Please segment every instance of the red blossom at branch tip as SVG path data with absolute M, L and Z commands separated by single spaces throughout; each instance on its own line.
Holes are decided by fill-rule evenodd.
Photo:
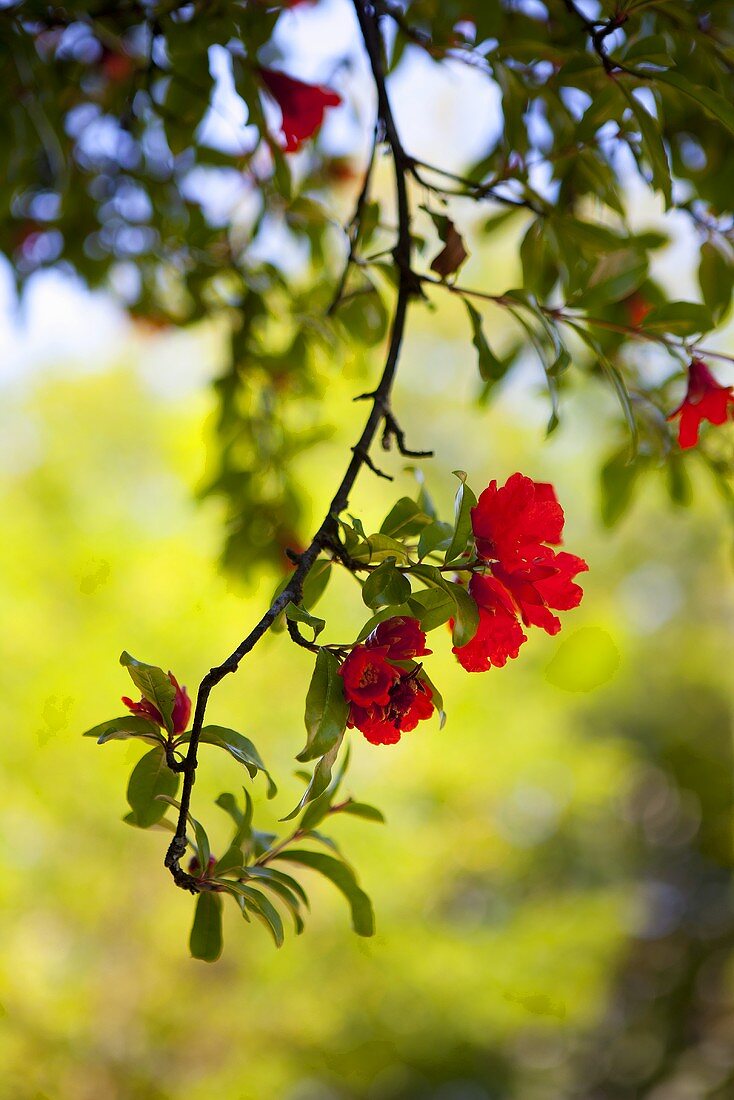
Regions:
M 492 667 L 503 667 L 509 658 L 517 658 L 520 646 L 528 640 L 517 618 L 517 611 L 509 594 L 502 584 L 490 576 L 477 575 L 472 578 L 469 591 L 479 606 L 479 626 L 473 638 L 463 646 L 452 648 L 459 662 L 469 672 L 487 671 Z
M 400 671 L 387 660 L 387 649 L 357 645 L 351 652 L 339 668 L 339 674 L 342 678 L 345 695 L 348 701 L 362 707 L 367 707 L 373 704 L 384 705 L 389 702 L 390 690 L 400 677 Z
M 298 80 L 282 72 L 260 67 L 259 74 L 266 88 L 279 105 L 282 115 L 281 129 L 285 140 L 284 152 L 289 153 L 298 151 L 304 141 L 312 137 L 321 125 L 326 108 L 339 106 L 342 101 L 340 96 L 329 87 L 309 84 Z
M 385 647 L 387 657 L 394 660 L 408 660 L 416 657 L 430 655 L 432 651 L 425 648 L 426 636 L 417 619 L 403 616 L 394 616 L 378 624 L 366 640 L 366 647 Z
M 177 735 L 186 731 L 191 715 L 192 704 L 186 688 L 179 685 L 173 673 L 169 671 L 168 678 L 175 690 L 175 696 L 172 711 L 173 734 Z M 123 695 L 122 702 L 132 713 L 146 718 L 163 728 L 165 723 L 161 714 L 157 707 L 147 699 L 143 698 L 137 702 Z
M 687 390 L 684 401 L 666 418 L 670 421 L 680 416 L 678 443 L 683 450 L 697 446 L 701 421 L 707 420 L 714 425 L 722 425 L 727 421 L 729 405 L 734 405 L 734 393 L 732 387 L 723 386 L 718 383 L 704 362 L 694 358 L 690 364 Z
M 412 731 L 420 721 L 430 718 L 435 708 L 432 699 L 432 692 L 426 683 L 418 679 L 414 673 L 408 673 L 401 676 L 391 689 L 386 705 L 373 704 L 367 707 L 351 704 L 347 723 L 350 728 L 357 728 L 371 744 L 395 744 L 400 740 L 402 733 Z
M 537 482 L 519 473 L 515 473 L 499 489 L 494 479 L 481 494 L 476 505 L 470 512 L 478 555 L 488 560 L 519 561 L 530 560 L 543 550 L 543 543 L 555 545 L 561 543 L 564 523 L 564 513 L 550 484 Z

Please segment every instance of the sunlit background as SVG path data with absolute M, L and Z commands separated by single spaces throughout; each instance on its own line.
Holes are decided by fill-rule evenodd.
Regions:
M 0 741 L 0 935 L 0 1095 L 25 1100 L 460 1100 L 725 1099 L 734 1095 L 731 686 L 731 533 L 722 504 L 693 456 L 694 505 L 676 510 L 668 501 L 664 472 L 649 471 L 626 517 L 610 531 L 601 521 L 598 467 L 619 444 L 613 397 L 595 382 L 579 380 L 564 402 L 561 428 L 545 442 L 548 410 L 541 376 L 525 361 L 488 407 L 477 406 L 474 355 L 459 308 L 415 309 L 394 402 L 412 445 L 437 452 L 424 466 L 428 487 L 449 514 L 456 468 L 465 469 L 475 490 L 516 470 L 554 483 L 566 511 L 566 546 L 589 560 L 584 600 L 555 639 L 535 630 L 517 661 L 483 675 L 466 675 L 452 659 L 448 630 L 431 635 L 430 673 L 447 699 L 448 724 L 426 723 L 392 747 L 372 747 L 354 733 L 348 791 L 384 810 L 387 825 L 338 819 L 332 832 L 374 901 L 378 928 L 372 941 L 353 936 L 343 899 L 325 883 L 310 882 L 313 912 L 304 935 L 276 951 L 264 931 L 225 906 L 225 956 L 213 966 L 188 958 L 192 899 L 174 887 L 162 864 L 168 836 L 124 825 L 126 777 L 142 749 L 128 742 L 97 747 L 80 733 L 117 710 L 128 679 L 117 662 L 121 649 L 171 669 L 192 690 L 207 667 L 226 656 L 262 612 L 278 576 L 231 578 L 218 571 L 223 519 L 216 502 L 194 500 L 205 475 L 214 401 L 207 385 L 222 366 L 226 342 L 216 325 L 156 332 L 131 324 L 117 304 L 52 273 L 37 277 L 17 303 L 8 267 L 1 270 L 4 305 L 0 459 L 5 519 L 1 550 L 4 733 Z M 268 637 L 212 698 L 210 717 L 250 735 L 281 782 L 280 796 L 267 804 L 261 779 L 252 786 L 262 821 L 274 824 L 301 793 L 292 758 L 302 743 L 302 709 L 312 658 L 282 635 Z M 380 369 L 377 354 L 328 386 L 322 417 L 333 433 L 299 465 L 317 523 L 356 433 L 361 409 L 350 401 Z M 415 92 L 399 119 L 422 156 L 437 146 L 459 165 L 473 136 L 457 129 L 457 101 L 475 91 L 473 74 L 457 71 L 425 111 L 430 62 L 413 62 L 394 78 Z M 227 843 L 227 821 L 212 799 L 243 782 L 237 764 L 204 747 L 194 798 L 216 848 Z M 303 77 L 327 78 L 316 44 L 345 31 L 324 4 L 288 16 Z M 332 639 L 355 636 L 366 616 L 354 581 L 344 575 L 321 604 Z M 465 283 L 501 289 L 518 277 L 512 233 L 489 256 L 478 249 L 465 268 Z M 350 505 L 370 529 L 390 505 L 383 484 L 364 472 Z M 662 257 L 661 271 L 688 289 L 684 237 Z M 415 475 L 392 456 L 398 494 L 416 492 Z M 352 147 L 336 119 L 323 137 L 337 151 Z M 491 90 L 476 107 L 493 126 Z M 638 213 L 654 225 L 657 207 Z

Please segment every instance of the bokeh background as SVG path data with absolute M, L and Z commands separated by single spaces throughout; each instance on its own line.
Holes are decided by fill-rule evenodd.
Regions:
M 663 473 L 648 470 L 625 517 L 611 530 L 602 522 L 598 466 L 619 443 L 613 395 L 581 377 L 568 389 L 560 430 L 545 442 L 546 401 L 532 363 L 523 362 L 487 408 L 476 403 L 476 371 L 463 317 L 451 306 L 415 312 L 394 402 L 412 445 L 436 450 L 424 471 L 443 513 L 451 513 L 452 469 L 465 469 L 475 490 L 516 470 L 555 483 L 567 513 L 567 548 L 589 559 L 584 600 L 555 639 L 535 631 L 516 662 L 480 676 L 466 675 L 451 658 L 448 631 L 434 633 L 430 673 L 447 698 L 448 725 L 424 724 L 395 747 L 373 747 L 355 736 L 347 790 L 384 810 L 387 825 L 337 819 L 332 831 L 374 901 L 379 931 L 371 941 L 352 935 L 343 899 L 318 880 L 309 884 L 314 909 L 305 934 L 276 951 L 265 933 L 225 905 L 225 954 L 214 966 L 188 958 L 187 941 L 193 906 L 161 867 L 167 835 L 125 826 L 125 785 L 140 746 L 82 741 L 83 730 L 117 711 L 128 679 L 116 661 L 122 649 L 172 670 L 192 689 L 206 668 L 227 654 L 261 612 L 278 578 L 275 573 L 236 579 L 218 569 L 223 517 L 215 500 L 195 501 L 206 476 L 214 403 L 208 384 L 221 368 L 227 341 L 216 325 L 157 333 L 131 324 L 111 301 L 53 275 L 32 282 L 18 304 L 4 267 L 7 353 L 0 406 L 0 466 L 4 522 L 0 550 L 3 734 L 0 738 L 0 1096 L 22 1100 L 473 1100 L 724 1100 L 734 1095 L 731 682 L 732 655 L 731 531 L 724 507 L 694 455 L 688 462 L 694 493 L 690 508 L 671 507 Z M 268 637 L 212 698 L 211 718 L 250 735 L 281 782 L 278 800 L 267 804 L 260 780 L 253 787 L 261 823 L 275 823 L 301 793 L 293 771 L 311 658 L 281 635 Z M 322 412 L 330 437 L 302 457 L 298 473 L 317 521 L 354 435 L 359 409 L 350 403 L 379 365 L 373 357 L 328 382 Z M 243 780 L 234 761 L 205 748 L 194 799 L 216 847 L 226 843 L 227 820 L 211 801 Z M 333 583 L 322 606 L 334 639 L 357 633 L 365 613 L 350 577 Z M 508 286 L 517 274 L 513 238 L 506 237 L 489 258 L 475 254 L 466 269 L 467 285 Z M 422 154 L 455 130 L 455 88 L 442 88 L 442 111 L 412 133 Z M 389 506 L 383 484 L 363 473 L 351 505 L 369 529 Z M 686 280 L 684 240 L 662 257 L 661 276 Z M 414 493 L 415 476 L 392 458 L 398 492 Z

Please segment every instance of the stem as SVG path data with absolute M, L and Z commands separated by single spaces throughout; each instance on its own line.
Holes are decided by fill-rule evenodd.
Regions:
M 197 765 L 197 751 L 210 695 L 215 686 L 227 675 L 235 672 L 244 656 L 251 651 L 290 602 L 299 603 L 304 582 L 322 549 L 331 546 L 337 531 L 337 518 L 348 505 L 348 499 L 361 468 L 369 463 L 369 451 L 387 409 L 404 336 L 409 299 L 420 294 L 420 284 L 411 269 L 412 247 L 410 231 L 410 210 L 406 179 L 410 164 L 397 132 L 386 87 L 382 58 L 381 39 L 376 15 L 365 0 L 353 0 L 357 18 L 372 72 L 377 94 L 377 112 L 394 164 L 398 225 L 397 239 L 393 254 L 399 275 L 399 284 L 386 361 L 379 383 L 372 396 L 372 406 L 345 473 L 324 519 L 303 555 L 289 583 L 251 631 L 222 663 L 211 668 L 203 678 L 198 690 L 193 726 L 183 769 L 183 782 L 179 815 L 176 832 L 166 854 L 165 863 L 177 885 L 193 893 L 201 891 L 200 883 L 181 868 L 180 861 L 186 850 L 186 826 Z

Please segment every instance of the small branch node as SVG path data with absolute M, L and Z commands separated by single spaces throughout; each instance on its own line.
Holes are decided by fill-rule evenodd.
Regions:
M 392 476 L 388 474 L 375 465 L 365 448 L 357 447 L 353 447 L 352 450 L 361 460 L 364 465 L 368 468 L 377 476 L 383 479 L 391 481 L 394 480 Z

